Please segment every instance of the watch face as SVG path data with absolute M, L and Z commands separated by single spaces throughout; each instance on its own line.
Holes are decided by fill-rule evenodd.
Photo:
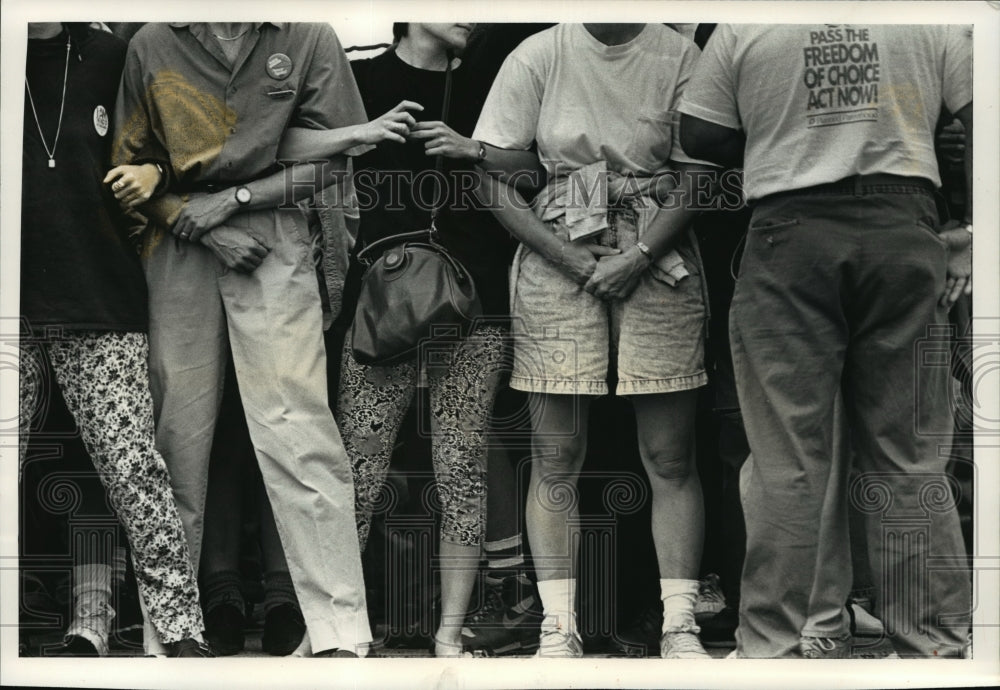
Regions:
M 236 199 L 239 203 L 244 204 L 249 203 L 251 199 L 251 194 L 249 189 L 245 187 L 241 187 L 236 190 Z

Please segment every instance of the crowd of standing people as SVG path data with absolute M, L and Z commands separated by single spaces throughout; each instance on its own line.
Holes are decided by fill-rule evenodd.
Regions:
M 387 493 L 398 492 L 392 463 L 411 414 L 427 420 L 438 533 L 432 561 L 441 592 L 429 646 L 436 657 L 532 652 L 541 657 L 580 658 L 580 481 L 587 474 L 588 438 L 609 429 L 600 401 L 620 397 L 633 411 L 659 589 L 651 647 L 663 659 L 707 659 L 706 644 L 729 641 L 735 658 L 849 658 L 860 615 L 873 620 L 899 657 L 961 657 L 970 647 L 971 579 L 948 452 L 955 422 L 951 367 L 920 367 L 919 349 L 967 305 L 971 290 L 972 34 L 965 26 L 562 24 L 553 26 L 395 23 L 392 44 L 376 56 L 351 62 L 329 24 L 263 23 L 149 23 L 135 32 L 85 24 L 30 24 L 25 88 L 21 284 L 21 483 L 35 481 L 28 445 L 50 369 L 127 539 L 141 605 L 145 655 L 209 657 L 242 651 L 248 599 L 239 570 L 243 525 L 257 522 L 266 651 L 279 656 L 365 657 L 375 644 L 364 554 Z M 357 254 L 377 241 L 433 226 L 438 240 L 472 276 L 484 311 L 471 328 L 423 355 L 391 363 L 360 363 L 349 345 L 366 264 Z M 70 625 L 49 654 L 108 655 L 116 555 L 104 547 L 74 553 Z M 704 617 L 707 506 L 695 439 L 707 385 L 718 423 L 725 525 L 725 602 Z M 531 477 L 523 488 L 500 422 L 523 409 Z M 918 521 L 920 538 L 903 540 L 886 525 Z M 872 585 L 863 611 L 851 600 L 861 578 Z

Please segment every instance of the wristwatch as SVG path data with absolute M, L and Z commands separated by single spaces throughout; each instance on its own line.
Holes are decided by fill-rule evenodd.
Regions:
M 487 154 L 487 150 L 485 146 L 482 142 L 477 142 L 479 146 L 477 157 L 475 162 L 479 163 L 483 162 L 486 158 Z
M 153 161 L 153 164 L 160 176 L 158 183 L 154 189 L 154 194 L 163 191 L 167 186 L 168 182 L 168 178 L 165 167 L 161 163 Z
M 653 261 L 653 257 L 650 248 L 644 243 L 638 240 L 635 245 L 638 250 L 651 262 Z
M 235 198 L 241 207 L 249 204 L 252 198 L 252 194 L 248 187 L 244 186 L 238 186 L 235 191 Z

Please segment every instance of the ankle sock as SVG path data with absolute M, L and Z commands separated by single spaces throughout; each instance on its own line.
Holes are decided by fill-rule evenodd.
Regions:
M 542 603 L 544 618 L 542 625 L 543 630 L 558 630 L 575 634 L 577 630 L 575 611 L 576 579 L 557 579 L 537 582 L 537 586 Z
M 698 599 L 699 580 L 675 579 L 660 578 L 660 584 L 664 615 L 663 620 L 662 632 L 700 632 L 695 620 L 694 609 Z
M 108 654 L 108 639 L 111 622 L 115 616 L 115 612 L 110 603 L 112 570 L 111 566 L 103 564 L 90 564 L 73 567 L 73 617 L 65 635 L 75 635 L 85 639 L 92 644 L 102 657 Z
M 115 548 L 112 563 L 112 573 L 113 579 L 116 585 L 121 586 L 125 585 L 128 566 L 127 563 L 128 557 L 127 550 L 120 546 Z
M 233 605 L 243 612 L 245 607 L 241 586 L 243 580 L 236 570 L 225 570 L 210 573 L 202 577 L 200 584 L 201 597 L 203 608 L 207 612 L 221 605 Z
M 288 571 L 268 571 L 263 574 L 264 595 L 262 605 L 265 615 L 277 606 L 284 604 L 290 604 L 298 608 L 298 603 L 292 579 Z
M 500 585 L 505 579 L 519 574 L 524 570 L 525 564 L 521 535 L 518 534 L 508 538 L 484 543 L 483 548 L 483 556 L 486 561 L 485 580 L 486 585 Z

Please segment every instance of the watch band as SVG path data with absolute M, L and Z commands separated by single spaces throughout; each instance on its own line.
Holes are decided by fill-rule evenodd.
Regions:
M 160 162 L 153 162 L 153 164 L 159 173 L 160 178 L 153 192 L 159 192 L 164 190 L 168 184 L 168 178 L 165 167 Z
M 635 245 L 638 250 L 644 255 L 652 262 L 654 259 L 651 252 L 650 248 L 644 243 L 638 240 Z

